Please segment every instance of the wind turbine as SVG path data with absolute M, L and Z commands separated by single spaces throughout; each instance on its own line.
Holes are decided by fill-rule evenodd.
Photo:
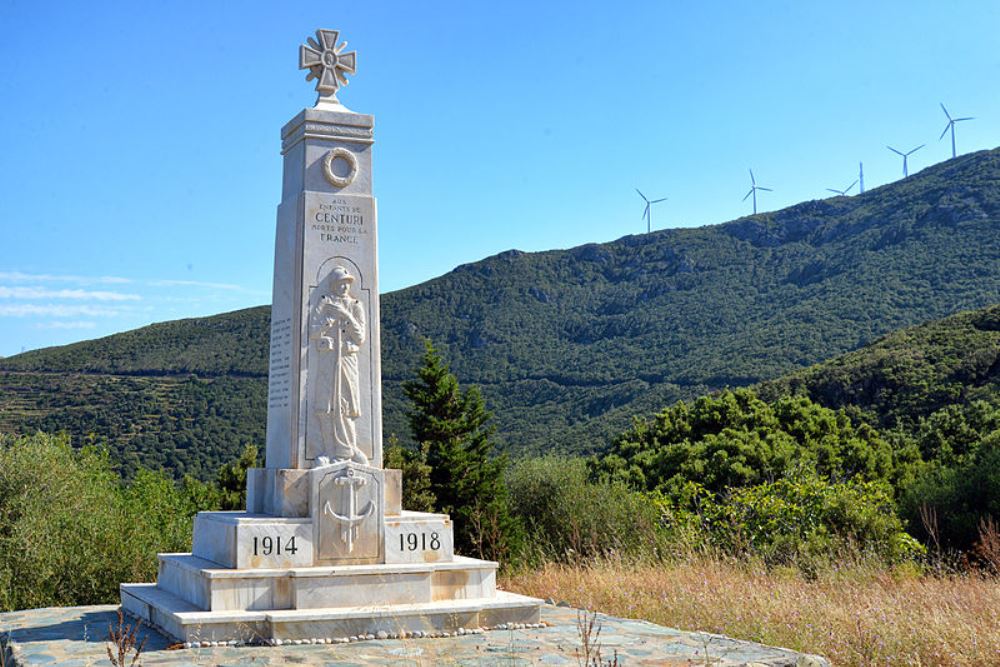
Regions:
M 923 144 L 905 153 L 904 153 L 890 146 L 887 146 L 888 149 L 897 154 L 903 157 L 903 168 L 904 178 L 908 176 L 908 169 L 907 160 L 908 156 L 914 153 L 926 145 Z
M 940 141 L 950 129 L 951 133 L 952 157 L 955 158 L 956 156 L 955 131 L 954 127 L 955 123 L 975 119 L 972 117 L 952 118 L 942 103 L 940 105 L 945 114 L 948 119 L 948 123 L 940 135 L 939 140 Z
M 742 201 L 745 201 L 748 197 L 753 196 L 753 214 L 757 215 L 757 205 L 756 194 L 757 190 L 768 191 L 773 191 L 772 189 L 765 187 L 756 185 L 755 179 L 752 170 L 749 170 L 752 184 L 750 189 L 744 197 Z
M 858 184 L 858 180 L 856 180 L 849 186 L 843 190 L 831 189 L 833 188 L 827 188 L 828 191 L 833 192 L 839 195 L 844 196 L 857 184 Z
M 860 189 L 859 187 L 860 194 L 864 194 L 864 181 L 863 166 L 863 162 L 859 162 L 859 177 Z
M 668 198 L 662 198 L 651 201 L 640 191 L 636 188 L 636 191 L 645 202 L 645 206 L 642 218 L 647 221 L 647 233 L 651 232 L 651 205 L 664 201 Z

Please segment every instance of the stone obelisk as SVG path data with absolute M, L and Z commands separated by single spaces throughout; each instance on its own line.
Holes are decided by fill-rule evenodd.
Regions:
M 356 53 L 345 52 L 337 31 L 321 30 L 300 49 L 300 68 L 308 69 L 307 79 L 315 79 L 319 98 L 314 108 L 303 110 L 281 130 L 284 165 L 282 196 L 277 215 L 270 352 L 266 456 L 268 469 L 305 469 L 326 461 L 349 460 L 382 467 L 380 353 L 376 206 L 372 191 L 373 116 L 350 111 L 337 100 L 337 91 L 357 69 Z

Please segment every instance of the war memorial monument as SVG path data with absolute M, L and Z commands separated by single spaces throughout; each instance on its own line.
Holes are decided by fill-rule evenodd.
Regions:
M 300 112 L 282 128 L 283 186 L 277 213 L 271 331 L 265 468 L 248 472 L 246 512 L 200 512 L 195 521 L 192 553 L 160 554 L 157 584 L 122 584 L 121 605 L 129 613 L 182 642 L 223 641 L 276 644 L 286 640 L 341 641 L 360 636 L 404 636 L 539 622 L 540 600 L 496 590 L 497 563 L 454 555 L 452 525 L 447 515 L 402 511 L 400 471 L 383 469 L 376 202 L 372 194 L 373 116 L 350 111 L 337 100 L 337 91 L 357 68 L 356 52 L 346 52 L 337 31 L 321 30 L 300 47 L 300 65 L 319 93 L 316 105 Z

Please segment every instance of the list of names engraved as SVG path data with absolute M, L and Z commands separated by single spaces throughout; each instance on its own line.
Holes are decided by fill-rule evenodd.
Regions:
M 291 358 L 292 330 L 291 317 L 272 321 L 269 367 L 268 402 L 269 408 L 287 408 L 290 402 L 291 392 Z

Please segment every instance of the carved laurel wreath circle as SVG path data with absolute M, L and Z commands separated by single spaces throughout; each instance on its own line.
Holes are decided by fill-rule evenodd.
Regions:
M 359 167 L 357 157 L 350 151 L 342 147 L 335 147 L 326 154 L 323 164 L 323 170 L 326 180 L 334 186 L 340 188 L 346 187 L 352 183 L 358 172 Z M 347 162 L 350 168 L 349 173 L 342 177 L 333 172 L 333 161 L 339 158 Z

